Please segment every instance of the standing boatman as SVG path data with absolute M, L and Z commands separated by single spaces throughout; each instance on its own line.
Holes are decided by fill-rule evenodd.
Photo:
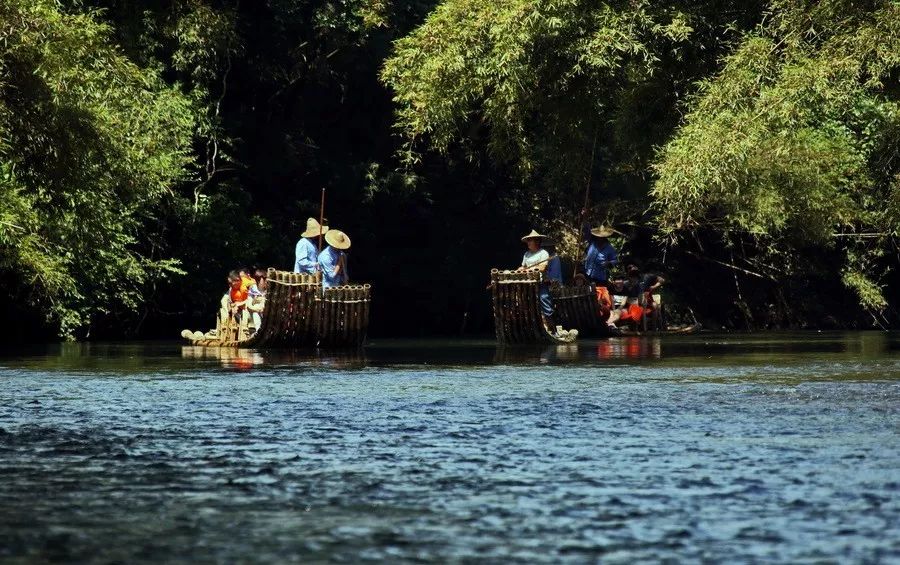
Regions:
M 584 262 L 585 274 L 590 282 L 594 284 L 599 308 L 598 316 L 605 322 L 609 317 L 612 307 L 612 300 L 608 288 L 608 272 L 610 266 L 617 264 L 618 258 L 615 248 L 609 243 L 608 238 L 615 233 L 611 227 L 603 225 L 592 229 L 588 223 L 584 223 L 582 227 L 583 238 L 589 241 Z
M 318 262 L 323 274 L 322 280 L 323 288 L 328 288 L 348 284 L 349 278 L 346 250 L 350 248 L 351 244 L 350 238 L 343 232 L 333 228 L 325 234 L 325 240 L 328 245 L 318 256 Z
M 322 225 L 311 216 L 307 221 L 306 229 L 301 235 L 301 239 L 297 242 L 295 250 L 295 258 L 294 273 L 313 274 L 319 269 L 317 260 L 318 252 L 318 247 L 315 240 L 321 236 L 326 234 L 329 230 L 328 225 Z
M 554 306 L 547 274 L 548 264 L 551 258 L 547 250 L 542 248 L 541 244 L 545 236 L 532 229 L 530 233 L 520 239 L 526 244 L 527 249 L 523 256 L 522 264 L 518 270 L 536 270 L 542 273 L 542 280 L 539 287 L 539 301 L 544 324 L 548 332 L 552 335 L 558 335 L 553 318 L 554 312 Z

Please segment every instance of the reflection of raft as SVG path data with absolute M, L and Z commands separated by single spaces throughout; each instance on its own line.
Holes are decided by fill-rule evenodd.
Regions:
M 261 348 L 266 347 L 307 348 L 319 346 L 334 347 L 359 347 L 364 342 L 368 327 L 371 296 L 371 285 L 349 285 L 323 289 L 319 275 L 307 275 L 269 269 L 267 277 L 267 291 L 261 326 L 252 336 L 246 336 L 246 328 L 230 318 L 224 323 L 220 321 L 215 332 L 188 338 L 193 345 Z
M 501 271 L 494 268 L 491 272 L 491 283 L 496 336 L 499 343 L 504 344 L 531 343 L 570 343 L 575 341 L 578 332 L 563 332 L 558 336 L 551 335 L 544 326 L 540 309 L 539 292 L 541 274 L 535 271 Z

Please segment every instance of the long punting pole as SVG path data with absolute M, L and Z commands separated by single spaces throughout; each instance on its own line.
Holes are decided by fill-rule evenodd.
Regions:
M 321 193 L 320 210 L 320 219 L 319 223 L 320 227 L 320 232 L 318 238 L 318 251 L 320 254 L 322 250 L 323 236 L 324 208 L 325 204 L 325 190 L 324 186 Z
M 590 202 L 590 190 L 592 178 L 592 173 L 597 141 L 597 133 L 595 129 L 590 162 L 589 165 L 585 193 L 583 211 L 579 219 L 577 228 L 579 235 L 579 239 L 583 238 L 582 229 L 582 225 L 584 222 Z M 578 264 L 576 261 L 573 271 L 573 277 L 577 274 Z

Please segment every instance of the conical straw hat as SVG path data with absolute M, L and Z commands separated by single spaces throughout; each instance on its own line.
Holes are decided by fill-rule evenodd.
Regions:
M 336 229 L 331 229 L 325 235 L 325 240 L 333 249 L 344 250 L 349 249 L 351 245 L 351 239 L 343 232 Z
M 598 227 L 591 229 L 591 234 L 596 237 L 605 238 L 613 235 L 616 231 L 611 227 L 603 225 Z
M 327 225 L 325 226 L 320 226 L 319 222 L 310 216 L 307 221 L 306 230 L 301 235 L 301 237 L 309 238 L 313 237 L 317 237 L 321 234 L 327 233 L 329 229 Z
M 521 238 L 523 242 L 529 239 L 536 238 L 543 239 L 547 236 L 539 233 L 533 229 L 532 229 L 530 233 Z

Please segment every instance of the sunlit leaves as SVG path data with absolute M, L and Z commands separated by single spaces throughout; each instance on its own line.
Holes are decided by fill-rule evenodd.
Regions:
M 671 234 L 711 225 L 752 235 L 761 245 L 784 249 L 811 244 L 830 247 L 835 231 L 846 237 L 862 232 L 881 234 L 878 239 L 865 236 L 866 246 L 853 239 L 840 244 L 869 259 L 895 230 L 885 213 L 885 204 L 891 200 L 891 183 L 899 169 L 897 76 L 900 66 L 900 6 L 892 2 L 871 2 L 868 9 L 842 1 L 809 3 L 783 0 L 774 3 L 770 21 L 726 59 L 721 73 L 704 81 L 678 134 L 661 150 L 656 168 L 658 179 L 653 191 L 662 228 Z M 865 305 L 878 308 L 885 305 L 878 286 L 864 277 L 878 275 L 875 261 L 861 267 L 849 257 L 844 282 L 856 291 Z M 883 88 L 885 81 L 893 82 L 892 89 Z
M 692 32 L 686 16 L 676 10 L 661 9 L 644 2 L 618 3 L 572 0 L 516 0 L 508 2 L 447 0 L 441 3 L 418 30 L 395 43 L 395 54 L 384 65 L 383 78 L 394 90 L 397 107 L 397 126 L 412 148 L 446 151 L 451 144 L 472 142 L 478 129 L 485 127 L 491 157 L 515 165 L 526 178 L 537 168 L 564 169 L 564 161 L 546 159 L 544 155 L 559 155 L 559 146 L 580 147 L 571 157 L 579 157 L 602 122 L 606 98 L 624 82 L 652 74 L 658 59 L 656 49 L 674 49 Z M 583 176 L 583 163 L 561 177 Z
M 154 213 L 154 206 L 182 177 L 191 158 L 190 143 L 195 124 L 190 103 L 178 89 L 167 86 L 154 70 L 140 68 L 123 56 L 113 45 L 110 29 L 90 13 L 70 14 L 61 12 L 56 3 L 48 0 L 0 0 L 0 138 L 0 167 L 3 173 L 0 185 L 0 268 L 21 287 L 9 291 L 38 306 L 64 335 L 88 323 L 93 313 L 108 311 L 114 305 L 132 308 L 140 301 L 142 284 L 176 268 L 169 260 L 143 254 L 138 245 L 142 220 Z

